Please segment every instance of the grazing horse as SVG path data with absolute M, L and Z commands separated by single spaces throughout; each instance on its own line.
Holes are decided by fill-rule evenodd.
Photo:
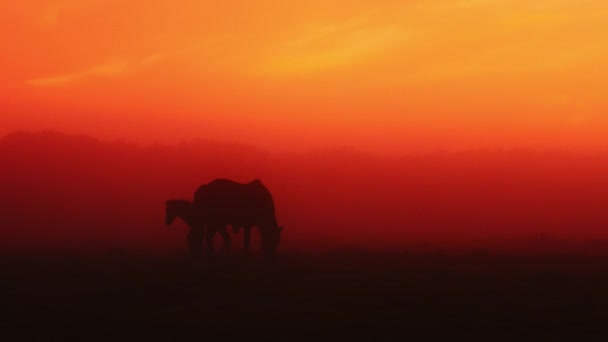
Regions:
M 194 213 L 192 202 L 187 200 L 166 200 L 166 226 L 170 226 L 177 217 L 181 218 L 191 229 L 191 230 L 187 238 L 190 252 L 194 255 L 199 255 L 203 249 L 204 231 L 204 227 L 196 222 L 196 216 Z M 224 245 L 221 251 L 228 251 L 230 244 L 231 238 L 224 227 L 224 229 L 218 229 L 224 240 Z
M 231 225 L 236 233 L 240 227 L 245 227 L 245 253 L 249 247 L 251 227 L 256 226 L 260 230 L 262 250 L 266 256 L 273 256 L 280 241 L 280 234 L 284 227 L 279 227 L 275 215 L 275 208 L 272 196 L 267 188 L 257 179 L 247 183 L 239 183 L 226 179 L 216 179 L 209 183 L 201 186 L 195 192 L 193 203 L 197 217 L 198 223 L 206 227 L 206 238 L 208 247 L 215 233 L 225 230 L 227 225 Z M 206 252 L 211 253 L 209 246 Z

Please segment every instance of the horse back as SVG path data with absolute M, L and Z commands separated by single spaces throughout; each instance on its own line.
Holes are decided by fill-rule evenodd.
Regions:
M 195 193 L 194 204 L 208 220 L 229 224 L 237 222 L 243 224 L 258 225 L 270 220 L 274 220 L 274 202 L 272 196 L 266 187 L 262 184 L 260 180 L 254 180 L 248 183 L 240 183 L 225 179 L 217 179 L 209 183 L 201 186 Z

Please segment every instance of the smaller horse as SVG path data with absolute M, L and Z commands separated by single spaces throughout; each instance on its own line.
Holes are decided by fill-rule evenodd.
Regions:
M 203 242 L 205 235 L 203 225 L 198 224 L 192 203 L 193 202 L 186 200 L 174 199 L 166 201 L 166 225 L 170 226 L 177 217 L 181 218 L 191 229 L 187 237 L 189 250 L 192 255 L 200 255 L 203 249 Z M 219 229 L 217 230 L 223 238 L 224 244 L 222 248 L 222 253 L 229 251 L 231 243 L 231 237 L 224 227 L 223 229 Z

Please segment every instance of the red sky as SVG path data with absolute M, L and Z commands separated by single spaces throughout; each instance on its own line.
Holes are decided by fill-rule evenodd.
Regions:
M 348 144 L 364 150 L 393 153 L 422 149 L 512 146 L 602 149 L 607 145 L 608 111 L 608 4 L 602 0 L 328 0 L 287 1 L 121 0 L 23 0 L 0 3 L 0 135 L 18 129 L 51 129 L 142 142 L 173 142 L 185 139 L 204 138 L 251 143 L 261 146 L 291 150 Z

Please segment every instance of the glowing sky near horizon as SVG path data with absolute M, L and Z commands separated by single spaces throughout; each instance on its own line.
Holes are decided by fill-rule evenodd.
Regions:
M 343 145 L 378 151 L 402 151 L 431 148 L 514 147 L 604 148 L 608 142 L 608 3 L 602 0 L 351 0 L 263 1 L 139 0 L 23 0 L 0 3 L 0 111 L 0 134 L 19 129 L 50 129 L 147 142 L 203 138 L 242 142 L 291 149 Z

